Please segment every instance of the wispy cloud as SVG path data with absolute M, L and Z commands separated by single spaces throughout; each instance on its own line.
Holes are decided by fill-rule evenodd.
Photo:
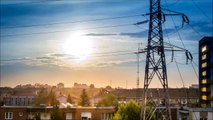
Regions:
M 47 55 L 40 57 L 25 57 L 21 58 L 9 59 L 2 59 L 1 61 L 2 65 L 14 64 L 15 63 L 20 63 L 32 66 L 36 66 L 49 65 L 54 65 L 59 64 L 59 61 L 66 58 L 72 59 L 70 58 L 74 59 L 75 58 L 64 54 L 47 54 Z
M 124 32 L 116 34 L 110 33 L 94 33 L 84 34 L 87 36 L 128 36 L 134 38 L 147 38 L 148 34 L 148 29 L 146 30 L 135 32 Z M 175 33 L 176 32 L 175 28 L 168 28 L 163 30 L 167 31 L 165 32 L 170 35 L 171 34 Z M 178 25 L 177 29 L 181 29 L 180 25 L 179 27 Z
M 205 21 L 200 21 L 198 22 L 194 22 L 190 25 L 194 27 L 194 29 L 195 29 L 200 32 L 202 33 L 200 34 L 206 34 L 213 35 L 213 23 Z
M 133 62 L 135 62 L 135 59 L 131 59 L 118 60 L 120 59 L 114 60 L 107 60 L 99 61 L 99 60 L 95 62 L 82 63 L 82 66 L 81 64 L 77 64 L 71 61 L 77 60 L 80 59 L 66 54 L 57 54 L 53 53 L 51 54 L 47 54 L 46 56 L 38 57 L 26 57 L 13 59 L 9 59 L 1 60 L 1 69 L 11 69 L 9 68 L 16 69 L 21 69 L 23 70 L 24 68 L 29 69 L 32 67 L 33 69 L 38 68 L 36 69 L 43 68 L 53 68 L 70 70 L 89 69 L 94 68 L 92 69 L 98 68 L 109 67 L 122 64 Z M 13 67 L 15 68 L 12 68 Z
M 96 63 L 91 64 L 90 67 L 97 67 L 98 68 L 109 67 L 118 65 L 128 63 L 136 62 L 136 59 L 127 59 L 123 60 L 119 60 L 105 61 L 100 61 Z
M 86 36 L 110 36 L 119 35 L 117 34 L 113 34 L 101 33 L 91 33 L 87 34 L 83 34 Z

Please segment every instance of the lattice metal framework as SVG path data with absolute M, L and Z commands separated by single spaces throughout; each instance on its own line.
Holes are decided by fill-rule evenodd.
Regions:
M 150 17 L 149 24 L 148 43 L 147 50 L 145 71 L 144 86 L 144 101 L 143 120 L 146 120 L 146 104 L 147 94 L 148 88 L 155 74 L 158 77 L 162 85 L 164 93 L 163 98 L 165 108 L 162 112 L 163 115 L 166 120 L 171 120 L 171 117 L 169 105 L 168 83 L 167 76 L 166 63 L 164 49 L 163 37 L 162 24 L 163 20 L 162 19 L 163 14 L 161 10 L 161 0 L 150 0 L 150 11 L 149 15 Z

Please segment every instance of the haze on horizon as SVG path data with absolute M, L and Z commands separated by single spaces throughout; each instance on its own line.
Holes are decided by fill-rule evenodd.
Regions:
M 148 23 L 137 26 L 132 24 L 142 21 L 147 20 L 148 16 L 140 16 L 149 12 L 149 0 L 135 0 L 131 1 L 125 0 L 120 0 L 116 1 L 110 0 L 74 0 L 70 1 L 64 0 L 56 1 L 52 1 L 14 0 L 1 0 L 1 16 L 0 20 L 1 26 L 0 62 L 1 70 L 1 83 L 0 87 L 9 86 L 13 87 L 20 84 L 33 84 L 37 83 L 55 85 L 60 82 L 64 83 L 66 87 L 71 87 L 75 83 L 93 84 L 97 87 L 103 87 L 110 85 L 113 87 L 136 88 L 137 68 L 137 60 L 135 53 L 138 49 L 138 43 L 142 43 L 142 48 L 146 47 L 148 32 Z M 213 0 L 189 0 L 185 1 L 177 0 L 162 0 L 162 8 L 181 12 L 187 15 L 190 20 L 190 24 L 182 26 L 182 22 L 181 17 L 167 17 L 165 23 L 163 24 L 164 40 L 166 42 L 170 41 L 174 44 L 181 47 L 186 47 L 192 54 L 194 58 L 193 64 L 195 69 L 193 69 L 191 64 L 185 64 L 185 53 L 178 52 L 174 54 L 179 67 L 186 87 L 192 84 L 198 84 L 198 79 L 196 73 L 198 73 L 198 41 L 205 36 L 213 36 L 213 5 Z M 175 62 L 171 62 L 171 53 L 167 52 L 166 56 L 169 87 L 184 87 L 177 69 Z M 140 54 L 140 87 L 143 87 L 145 59 L 145 54 Z M 151 87 L 162 87 L 158 79 L 154 79 L 151 84 Z M 179 30 L 180 38 L 176 31 L 175 27 Z M 181 38 L 185 46 L 182 45 Z

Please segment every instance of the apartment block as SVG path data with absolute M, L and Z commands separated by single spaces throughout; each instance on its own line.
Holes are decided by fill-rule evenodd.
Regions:
M 205 108 L 212 108 L 213 106 L 213 37 L 203 37 L 199 42 L 199 86 L 200 96 L 199 98 L 200 102 L 200 107 Z

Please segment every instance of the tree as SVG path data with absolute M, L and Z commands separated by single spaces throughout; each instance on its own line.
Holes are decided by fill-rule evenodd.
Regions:
M 80 97 L 80 100 L 79 105 L 84 106 L 89 106 L 90 104 L 89 98 L 87 93 L 85 89 L 84 90 L 83 88 L 82 93 Z
M 34 101 L 34 105 L 39 106 L 41 104 L 46 104 L 47 102 L 47 98 L 48 94 L 46 89 L 44 88 L 42 88 L 38 94 L 38 95 Z
M 118 111 L 116 112 L 114 118 L 113 116 L 113 120 L 140 120 L 141 106 L 137 105 L 139 104 L 134 101 L 131 101 L 129 102 L 125 105 L 123 104 L 120 106 L 119 107 Z
M 71 94 L 68 94 L 67 101 L 68 102 L 72 104 L 73 104 L 73 101 L 70 95 Z
M 98 106 L 113 106 L 117 107 L 118 105 L 118 100 L 116 96 L 115 98 L 115 96 L 111 94 L 107 94 L 105 97 L 98 102 Z
M 40 112 L 35 112 L 31 113 L 33 114 L 33 120 L 41 120 L 40 116 Z M 30 120 L 31 120 L 31 119 L 30 118 Z
M 95 88 L 94 84 L 90 84 L 89 88 L 90 86 L 90 90 L 91 89 Z
M 112 119 L 113 120 L 140 120 L 141 118 L 141 110 L 142 106 L 138 104 L 138 103 L 134 101 L 129 101 L 131 102 L 127 102 L 127 104 L 123 104 L 119 106 L 118 111 L 117 111 Z M 154 102 L 152 100 L 148 100 L 150 101 L 147 101 L 147 105 L 148 105 L 146 109 L 146 117 L 147 115 L 146 119 L 153 120 L 162 120 L 161 116 L 158 112 L 157 114 L 154 109 L 153 110 Z
M 59 103 L 56 98 L 55 93 L 51 90 L 48 96 L 48 103 L 52 106 L 59 105 Z
M 112 89 L 112 87 L 108 85 L 105 87 L 105 89 L 110 90 Z
M 56 105 L 57 106 L 54 106 L 52 111 L 51 114 L 51 120 L 65 120 L 65 117 L 62 110 Z
M 34 105 L 39 106 L 41 104 L 50 105 L 54 106 L 55 105 L 59 105 L 59 103 L 56 99 L 55 93 L 51 90 L 49 94 L 48 95 L 47 89 L 43 88 L 42 88 L 40 92 L 39 92 L 37 97 L 34 102 Z

